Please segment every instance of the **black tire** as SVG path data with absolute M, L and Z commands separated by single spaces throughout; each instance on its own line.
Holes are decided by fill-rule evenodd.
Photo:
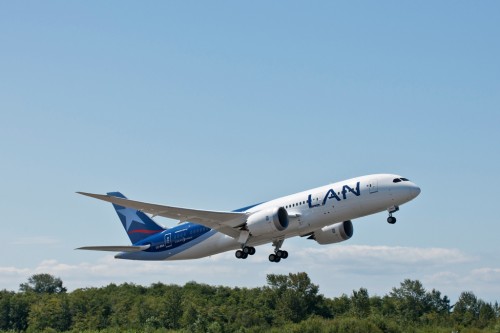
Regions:
M 287 251 L 283 251 L 282 257 L 280 258 L 284 259 L 288 258 L 288 252 Z
M 270 262 L 275 262 L 275 261 L 277 257 L 275 254 L 270 254 L 269 257 L 268 256 Z
M 244 253 L 248 255 L 250 252 L 250 248 L 245 246 L 242 250 L 243 252 Z
M 255 247 L 250 247 L 250 252 L 249 253 L 250 255 L 254 255 L 256 252 L 256 251 Z
M 276 257 L 274 262 L 278 263 L 279 262 L 281 261 L 281 258 L 277 256 Z
M 240 250 L 237 250 L 235 253 L 235 257 L 239 259 L 241 259 L 244 253 Z
M 242 259 L 246 259 L 248 256 L 248 254 L 243 252 L 243 254 L 241 258 Z
M 391 216 L 387 218 L 387 222 L 391 224 L 395 224 L 396 222 L 396 218 L 392 216 Z
M 285 251 L 279 250 L 277 251 L 276 252 L 276 256 L 280 258 L 284 257 L 283 256 L 283 252 Z

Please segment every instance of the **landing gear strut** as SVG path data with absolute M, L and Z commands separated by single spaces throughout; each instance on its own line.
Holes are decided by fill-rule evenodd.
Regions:
M 396 222 L 396 218 L 392 216 L 393 213 L 398 211 L 399 209 L 399 207 L 397 206 L 392 206 L 387 209 L 389 213 L 389 217 L 387 218 L 387 222 L 391 224 L 395 224 Z
M 243 246 L 242 250 L 237 250 L 235 253 L 235 257 L 239 259 L 245 259 L 249 256 L 247 255 L 253 255 L 257 252 L 256 251 L 254 247 Z
M 270 254 L 269 257 L 269 261 L 272 262 L 276 262 L 276 263 L 281 261 L 281 259 L 286 259 L 288 256 L 288 252 L 284 250 L 280 250 L 281 247 L 284 241 L 283 239 L 279 240 L 275 240 L 273 243 L 274 247 L 275 245 L 274 253 Z

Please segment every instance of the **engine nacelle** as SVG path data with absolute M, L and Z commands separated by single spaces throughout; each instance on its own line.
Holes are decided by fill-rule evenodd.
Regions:
M 341 242 L 347 240 L 351 238 L 353 234 L 353 226 L 351 220 L 342 222 L 326 227 L 314 232 L 308 239 L 314 239 L 318 243 L 322 245 L 336 243 Z
M 281 207 L 276 207 L 274 208 L 268 209 L 257 212 L 253 214 L 247 219 L 247 223 L 246 225 L 251 235 L 255 236 L 259 236 L 265 234 L 272 233 L 285 230 L 289 224 L 288 214 L 285 208 Z

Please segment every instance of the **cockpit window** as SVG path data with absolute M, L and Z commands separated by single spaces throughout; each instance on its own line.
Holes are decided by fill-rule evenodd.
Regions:
M 405 178 L 401 177 L 403 178 L 397 178 L 393 179 L 394 184 L 395 183 L 398 183 L 404 181 L 402 182 L 407 181 L 409 181 L 409 179 Z

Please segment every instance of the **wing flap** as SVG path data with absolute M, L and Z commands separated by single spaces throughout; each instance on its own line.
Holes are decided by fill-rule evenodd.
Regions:
M 90 246 L 80 247 L 76 249 L 79 250 L 86 250 L 101 251 L 122 252 L 137 252 L 147 250 L 151 246 L 149 243 L 148 245 L 134 246 Z

